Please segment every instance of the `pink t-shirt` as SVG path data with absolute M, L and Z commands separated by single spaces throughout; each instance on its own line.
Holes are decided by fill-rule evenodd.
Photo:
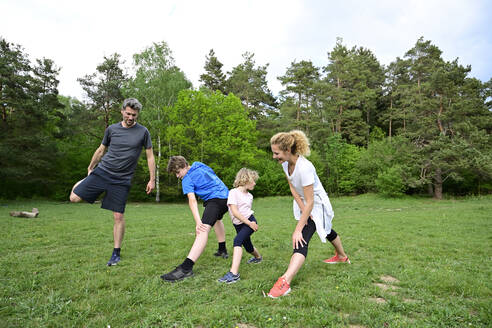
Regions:
M 232 204 L 237 206 L 240 214 L 246 218 L 248 218 L 255 212 L 251 210 L 253 198 L 252 194 L 248 192 L 244 192 L 237 188 L 235 188 L 231 190 L 230 189 L 227 204 L 230 205 Z M 238 225 L 244 223 L 234 216 L 231 210 L 231 208 L 229 205 L 229 213 L 231 217 L 233 224 Z

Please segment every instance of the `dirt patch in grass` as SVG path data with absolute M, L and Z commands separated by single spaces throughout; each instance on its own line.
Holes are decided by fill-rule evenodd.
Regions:
M 239 328 L 257 328 L 256 326 L 247 324 L 239 323 L 234 327 Z
M 390 295 L 395 296 L 399 295 L 396 291 L 401 287 L 392 285 L 392 284 L 401 282 L 399 280 L 391 276 L 387 275 L 380 277 L 380 280 L 385 282 L 387 283 L 374 283 L 374 285 L 378 287 L 383 291 Z M 407 298 L 403 298 L 402 301 L 405 303 L 412 304 L 417 302 L 417 300 Z M 378 299 L 374 299 L 372 300 L 376 300 Z M 381 303 L 381 300 L 380 302 L 377 303 Z
M 392 291 L 399 289 L 399 287 L 397 286 L 390 285 L 379 283 L 374 283 L 374 285 L 378 287 L 384 291 L 390 290 L 394 290 Z
M 401 282 L 397 279 L 389 275 L 385 275 L 380 277 L 380 280 L 386 283 L 391 283 L 389 284 L 398 283 Z
M 417 300 L 413 299 L 404 298 L 403 301 L 404 303 L 408 303 L 412 304 L 417 302 Z
M 376 298 L 369 298 L 369 301 L 374 302 L 378 304 L 385 304 L 386 302 L 387 301 L 383 298 L 378 297 Z

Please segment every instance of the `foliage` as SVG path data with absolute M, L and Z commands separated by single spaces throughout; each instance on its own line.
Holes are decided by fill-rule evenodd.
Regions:
M 225 96 L 219 92 L 213 93 L 205 93 L 201 91 L 184 90 L 180 92 L 176 104 L 167 110 L 165 119 L 169 124 L 165 132 L 166 144 L 163 151 L 166 157 L 174 155 L 183 155 L 191 164 L 194 160 L 202 162 L 213 168 L 217 174 L 228 186 L 232 186 L 235 175 L 242 166 L 253 166 L 258 152 L 256 141 L 255 122 L 249 120 L 239 98 L 231 94 Z
M 56 163 L 56 170 L 58 173 L 58 178 L 57 183 L 53 185 L 55 191 L 54 192 L 53 198 L 59 200 L 67 200 L 71 189 L 74 184 L 85 177 L 88 173 L 87 169 L 91 160 L 93 153 L 101 143 L 104 131 L 101 129 L 102 125 L 93 124 L 97 121 L 98 113 L 94 112 L 83 103 L 76 99 L 59 96 L 60 103 L 64 103 L 63 114 L 66 119 L 61 132 L 62 136 L 57 143 L 57 147 L 61 156 Z
M 34 193 L 50 195 L 54 192 L 52 187 L 57 179 L 56 164 L 60 157 L 57 148 L 56 141 L 60 136 L 65 119 L 60 110 L 63 106 L 57 99 L 58 92 L 57 87 L 59 82 L 57 78 L 59 71 L 52 60 L 44 58 L 36 61 L 34 65 L 29 61 L 28 56 L 19 45 L 12 44 L 0 37 L 0 110 L 1 114 L 0 127 L 0 179 L 2 186 L 0 190 L 0 196 L 12 198 L 30 195 Z
M 214 92 L 219 91 L 224 94 L 226 93 L 226 75 L 222 71 L 223 64 L 217 58 L 213 49 L 211 49 L 206 57 L 206 62 L 204 68 L 206 73 L 200 75 L 200 80 L 206 88 Z
M 104 129 L 108 127 L 113 120 L 118 120 L 120 117 L 121 104 L 123 100 L 122 89 L 127 79 L 126 75 L 121 67 L 120 55 L 115 53 L 108 57 L 104 56 L 104 61 L 96 67 L 96 72 L 86 75 L 82 78 L 77 79 L 81 85 L 86 94 L 92 109 L 100 114 L 104 121 Z
M 176 102 L 179 91 L 191 88 L 191 84 L 180 69 L 176 66 L 171 50 L 165 41 L 159 43 L 155 43 L 140 53 L 134 55 L 135 77 L 130 79 L 124 93 L 128 97 L 134 97 L 138 99 L 142 102 L 144 108 L 139 116 L 139 122 L 148 128 L 151 134 L 153 141 L 153 150 L 157 152 L 156 161 L 156 201 L 159 202 L 161 197 L 160 184 L 161 167 L 166 167 L 166 163 L 167 159 L 162 157 L 162 153 L 161 149 L 166 126 L 169 124 L 165 119 L 165 111 Z M 140 187 L 131 189 L 131 195 L 132 199 L 139 199 L 146 196 L 142 194 L 141 190 L 147 183 L 149 175 L 148 168 L 146 160 L 140 160 L 134 179 L 134 184 Z
M 347 47 L 339 37 L 333 49 L 328 51 L 327 62 L 318 69 L 310 59 L 294 61 L 279 78 L 283 86 L 278 99 L 273 96 L 267 84 L 268 64 L 257 65 L 252 52 L 243 53 L 243 61 L 224 74 L 222 64 L 211 49 L 206 58 L 201 90 L 183 94 L 180 105 L 176 103 L 179 90 L 191 88 L 191 84 L 177 66 L 166 42 L 154 43 L 135 56 L 130 75 L 125 71 L 118 53 L 105 58 L 94 73 L 79 79 L 87 95 L 87 103 L 58 95 L 58 69 L 53 61 L 45 58 L 31 62 L 22 47 L 1 39 L 0 74 L 0 197 L 41 196 L 65 200 L 73 183 L 84 176 L 93 151 L 100 142 L 105 127 L 122 119 L 119 110 L 123 96 L 138 98 L 145 106 L 138 120 L 151 131 L 158 167 L 158 188 L 156 199 L 181 199 L 178 180 L 162 172 L 170 155 L 183 154 L 194 160 L 202 160 L 210 164 L 229 185 L 237 169 L 242 166 L 256 167 L 262 177 L 257 186 L 258 194 L 289 194 L 282 172 L 270 156 L 270 137 L 277 132 L 301 129 L 310 137 L 312 152 L 311 158 L 325 187 L 330 194 L 350 194 L 370 191 L 387 194 L 428 193 L 439 199 L 444 194 L 488 194 L 492 188 L 492 79 L 483 82 L 469 76 L 472 67 L 459 64 L 457 60 L 445 61 L 438 47 L 422 37 L 403 55 L 384 68 L 370 50 L 360 46 Z M 143 191 L 148 178 L 148 168 L 143 154 L 134 177 L 130 199 L 150 200 Z
M 280 93 L 285 96 L 292 97 L 293 102 L 296 104 L 296 122 L 299 126 L 301 119 L 301 112 L 304 119 L 308 118 L 315 100 L 316 90 L 320 78 L 319 69 L 313 65 L 311 61 L 306 61 L 304 60 L 299 62 L 293 61 L 284 76 L 278 77 L 285 89 L 285 90 Z
M 416 148 L 404 138 L 400 137 L 391 138 L 387 138 L 369 143 L 368 149 L 363 150 L 356 166 L 360 173 L 361 181 L 365 191 L 374 192 L 382 191 L 385 187 L 383 178 L 392 176 L 396 179 L 395 183 L 404 185 L 397 190 L 403 191 L 418 187 L 418 180 L 416 176 L 419 172 L 419 164 L 415 159 Z M 390 192 L 385 195 L 392 195 L 392 192 Z M 377 181 L 380 177 L 379 186 Z
M 400 103 L 407 107 L 404 125 L 400 132 L 404 136 L 413 142 L 418 150 L 415 154 L 420 165 L 420 184 L 432 183 L 434 190 L 434 198 L 442 198 L 442 183 L 448 179 L 461 180 L 460 172 L 467 169 L 473 161 L 473 157 L 467 157 L 468 154 L 481 154 L 481 150 L 490 149 L 490 134 L 484 136 L 480 143 L 472 143 L 470 139 L 475 134 L 490 128 L 492 120 L 492 113 L 485 107 L 484 86 L 480 81 L 466 77 L 472 68 L 459 65 L 456 60 L 446 63 L 441 57 L 441 51 L 429 41 L 425 41 L 421 37 L 414 47 L 407 52 L 404 60 L 398 60 L 397 65 L 405 68 L 397 71 L 397 79 L 402 82 L 395 91 Z M 480 161 L 484 161 L 489 156 L 487 151 L 481 157 Z M 487 165 L 484 171 L 484 175 L 491 175 Z
M 255 66 L 254 53 L 246 52 L 242 55 L 244 62 L 233 68 L 231 72 L 227 72 L 229 76 L 226 83 L 226 89 L 227 93 L 232 93 L 241 99 L 244 106 L 248 113 L 248 117 L 252 119 L 259 119 L 269 115 L 275 107 L 276 102 L 268 86 L 266 79 L 268 64 L 261 66 Z
M 375 181 L 376 188 L 379 193 L 385 196 L 395 197 L 396 196 L 402 196 L 406 188 L 406 187 L 402 178 L 403 170 L 401 166 L 396 165 L 389 168 L 384 171 L 379 173 Z
M 328 53 L 328 65 L 323 68 L 326 75 L 325 80 L 325 107 L 334 133 L 340 133 L 347 140 L 356 145 L 366 145 L 369 139 L 370 127 L 373 123 L 378 98 L 382 92 L 384 77 L 383 69 L 376 58 L 370 50 L 362 47 L 349 49 L 342 43 L 342 39 L 338 38 L 334 49 Z
M 255 162 L 251 164 L 251 168 L 256 170 L 260 175 L 254 190 L 254 195 L 262 197 L 271 196 L 286 195 L 290 194 L 289 186 L 282 168 L 278 163 L 271 158 L 271 154 L 261 150 L 256 157 Z
M 317 158 L 316 154 L 320 154 L 319 158 L 320 164 L 316 165 L 320 179 L 326 190 L 329 194 L 349 194 L 361 192 L 362 187 L 361 178 L 357 164 L 361 155 L 361 151 L 359 147 L 348 143 L 342 138 L 340 134 L 336 134 L 325 139 L 325 143 L 318 147 L 311 157 Z M 315 159 L 312 163 L 316 163 Z

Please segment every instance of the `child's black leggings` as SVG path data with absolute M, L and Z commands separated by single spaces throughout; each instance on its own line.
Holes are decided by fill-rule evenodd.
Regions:
M 239 247 L 244 246 L 245 250 L 250 253 L 253 253 L 254 249 L 253 245 L 251 241 L 250 237 L 254 232 L 254 230 L 252 229 L 247 225 L 243 223 L 242 224 L 236 225 L 234 223 L 235 230 L 236 228 L 237 233 L 236 237 L 234 239 L 234 247 L 239 246 Z M 254 216 L 252 215 L 247 219 L 252 222 L 257 222 Z

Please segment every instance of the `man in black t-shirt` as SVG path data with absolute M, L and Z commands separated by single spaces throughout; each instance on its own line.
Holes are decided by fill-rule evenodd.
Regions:
M 111 257 L 107 264 L 109 266 L 116 265 L 120 260 L 120 251 L 125 229 L 124 212 L 133 174 L 135 170 L 142 148 L 145 148 L 150 176 L 146 189 L 148 195 L 155 187 L 155 163 L 150 134 L 146 128 L 136 122 L 142 106 L 136 98 L 129 98 L 124 101 L 121 112 L 123 121 L 111 125 L 106 129 L 102 142 L 94 154 L 88 168 L 88 176 L 74 185 L 70 197 L 70 202 L 79 202 L 83 200 L 92 203 L 104 192 L 106 192 L 100 207 L 113 211 L 114 221 L 113 235 L 114 239 L 114 249 Z

